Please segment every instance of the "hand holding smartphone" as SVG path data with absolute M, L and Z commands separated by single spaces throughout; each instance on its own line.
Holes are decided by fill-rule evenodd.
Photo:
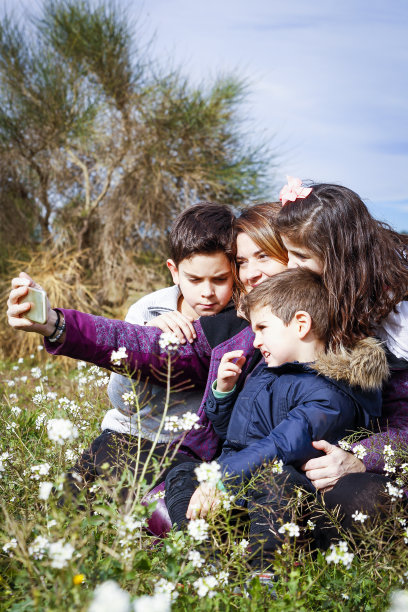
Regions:
M 20 304 L 29 302 L 34 304 L 28 312 L 24 314 L 24 317 L 30 320 L 44 325 L 47 321 L 47 304 L 46 293 L 42 290 L 29 287 L 27 295 L 19 301 Z

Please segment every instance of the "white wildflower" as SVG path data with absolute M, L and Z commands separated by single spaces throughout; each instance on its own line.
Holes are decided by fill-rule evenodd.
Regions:
M 355 554 L 348 552 L 347 542 L 343 541 L 339 541 L 338 545 L 333 544 L 330 546 L 330 550 L 326 555 L 326 561 L 329 563 L 333 563 L 336 565 L 340 563 L 344 565 L 346 569 L 350 568 L 352 562 Z
M 24 383 L 26 383 L 28 379 L 28 377 L 26 376 L 21 376 L 19 380 Z
M 133 608 L 134 612 L 146 612 L 147 610 L 150 612 L 170 612 L 171 608 L 171 596 L 167 593 L 157 593 L 152 596 L 145 595 L 138 598 L 133 602 Z
M 39 392 L 35 394 L 34 394 L 32 398 L 33 403 L 38 406 L 39 406 L 46 401 L 46 396 L 43 392 Z
M 168 416 L 170 417 L 166 417 L 164 422 L 163 429 L 166 431 L 175 432 L 179 431 L 179 421 L 177 416 Z
M 110 378 L 109 380 L 109 376 L 106 375 L 101 378 L 97 379 L 94 383 L 94 385 L 101 388 L 102 387 L 108 385 Z
M 172 602 L 177 598 L 178 594 L 175 590 L 176 588 L 176 584 L 164 578 L 160 578 L 155 587 L 155 594 L 166 594 L 171 597 Z
M 71 559 L 75 551 L 74 547 L 70 543 L 65 543 L 64 539 L 61 539 L 56 542 L 50 543 L 48 549 L 48 554 L 51 560 L 51 566 L 57 569 L 61 569 L 65 567 Z
M 399 488 L 394 485 L 390 482 L 386 482 L 386 491 L 390 496 L 393 501 L 394 501 L 399 498 L 402 498 L 404 492 L 402 488 Z
M 290 538 L 291 537 L 299 537 L 300 533 L 300 531 L 299 526 L 294 523 L 289 522 L 284 524 L 277 531 L 282 534 L 288 534 Z
M 206 540 L 208 536 L 208 532 L 209 526 L 207 522 L 203 519 L 192 519 L 188 524 L 188 530 L 189 534 L 192 538 L 198 542 L 202 542 Z
M 17 371 L 19 370 L 19 366 L 18 365 L 14 365 L 12 368 L 13 371 Z
M 235 499 L 235 496 L 231 494 L 225 493 L 227 492 L 222 492 L 222 499 L 221 503 L 224 510 L 230 510 L 231 506 Z
M 215 461 L 211 461 L 210 463 L 201 463 L 194 471 L 196 475 L 198 483 L 207 483 L 211 486 L 215 487 L 217 483 L 221 478 L 221 469 L 219 464 Z
M 15 402 L 19 399 L 18 398 L 17 394 L 13 393 L 12 392 L 9 396 L 9 401 L 11 402 Z
M 161 349 L 166 351 L 170 353 L 176 350 L 180 344 L 180 341 L 176 335 L 172 332 L 163 332 L 159 338 L 159 345 Z
M 44 424 L 45 421 L 47 417 L 47 415 L 46 413 L 42 413 L 38 415 L 35 422 L 35 426 L 37 430 L 41 429 L 41 428 Z
M 388 612 L 406 612 L 408 609 L 408 591 L 404 590 L 397 590 L 391 593 L 390 603 L 390 607 L 388 608 Z
M 16 422 L 13 421 L 6 426 L 6 430 L 10 430 L 14 431 L 18 426 Z
M 367 454 L 367 449 L 361 444 L 357 444 L 359 445 L 354 446 L 352 450 L 352 451 L 358 459 L 362 460 Z
M 138 401 L 138 397 L 134 391 L 130 391 L 132 392 L 125 392 L 122 396 L 123 402 L 124 400 L 124 405 L 127 406 L 131 407 L 132 406 L 136 406 Z
M 342 599 L 347 600 L 345 601 L 349 600 L 349 595 L 346 593 L 342 593 Z
M 12 538 L 10 541 L 3 545 L 2 550 L 7 553 L 10 555 L 8 556 L 12 556 L 12 553 L 8 552 L 11 550 L 16 549 L 18 544 L 16 538 Z
M 352 517 L 355 521 L 359 522 L 364 523 L 368 516 L 363 513 L 359 511 L 355 511 L 352 515 Z
M 316 525 L 317 524 L 313 522 L 313 521 L 309 519 L 307 522 L 307 528 L 311 531 L 313 531 L 315 529 Z
M 153 500 L 164 499 L 165 497 L 165 491 L 163 490 L 164 491 L 159 491 L 155 494 L 153 495 L 151 499 Z
M 15 385 L 15 381 L 13 380 L 7 380 L 6 382 L 9 387 L 14 387 Z
M 41 476 L 44 476 L 48 474 L 50 470 L 51 465 L 50 467 L 49 463 L 46 463 L 42 464 L 31 466 L 31 471 L 32 475 L 31 478 L 35 480 L 39 480 Z
M 404 541 L 404 543 L 408 544 L 408 529 L 405 529 L 403 533 Z
M 217 575 L 217 579 L 220 585 L 223 586 L 227 585 L 228 584 L 229 572 L 223 570 Z
M 283 461 L 281 460 L 275 460 L 271 465 L 271 469 L 272 473 L 279 474 L 281 474 L 283 470 Z
M 407 474 L 408 472 L 408 463 L 404 463 L 402 464 L 401 464 L 400 468 L 403 474 Z
M 42 346 L 41 344 L 37 346 L 37 350 L 40 351 L 42 351 L 44 349 L 43 344 Z
M 50 529 L 54 526 L 57 525 L 57 521 L 54 519 L 52 519 L 47 522 L 47 528 Z
M 18 360 L 18 364 L 20 364 L 24 363 L 24 358 L 22 357 L 21 356 Z
M 199 552 L 197 551 L 191 550 L 193 551 L 190 551 L 187 558 L 191 563 L 194 568 L 200 568 L 204 564 L 204 560 L 201 556 Z
M 32 369 L 31 367 L 31 374 L 32 378 L 37 379 L 41 378 L 42 373 L 41 368 L 37 367 L 33 367 Z
M 70 441 L 78 437 L 78 430 L 76 426 L 70 421 L 66 419 L 57 418 L 55 419 L 51 419 L 47 424 L 47 428 L 48 436 L 50 440 L 61 445 L 65 444 L 65 442 Z
M 12 406 L 14 407 L 11 407 L 11 411 L 15 416 L 19 416 L 20 415 L 22 411 L 20 407 L 16 406 Z
M 77 369 L 80 370 L 81 370 L 87 367 L 87 363 L 85 361 L 81 360 L 77 362 Z
M 33 354 L 31 354 L 29 355 L 30 359 L 34 359 L 35 355 Z
M 199 429 L 200 425 L 196 422 L 199 421 L 199 416 L 195 413 L 189 411 L 183 414 L 179 419 L 179 426 L 180 430 L 187 431 L 194 429 Z
M 128 593 L 122 589 L 120 587 L 116 581 L 108 580 L 97 587 L 94 592 L 93 599 L 87 612 L 130 612 L 130 597 Z
M 50 544 L 47 538 L 40 535 L 36 537 L 28 548 L 28 552 L 30 556 L 37 560 L 41 560 L 44 556 L 48 550 Z
M 405 527 L 407 524 L 407 520 L 404 518 L 399 518 L 397 519 L 398 521 L 401 525 L 401 526 Z
M 233 556 L 236 555 L 243 556 L 246 554 L 248 546 L 249 546 L 249 541 L 246 539 L 242 539 L 238 544 L 235 540 L 233 543 Z
M 144 521 L 136 519 L 131 515 L 124 515 L 119 519 L 117 527 L 119 536 L 124 537 L 129 533 L 133 534 L 135 531 L 139 531 L 144 525 Z
M 218 584 L 217 577 L 209 575 L 202 577 L 198 578 L 193 584 L 193 585 L 197 592 L 198 597 L 202 598 L 204 597 L 213 598 L 217 593 L 213 590 Z
M 39 499 L 46 501 L 48 499 L 51 492 L 53 486 L 53 482 L 44 481 L 39 484 Z
M 65 452 L 65 458 L 68 462 L 72 462 L 76 461 L 78 457 L 78 453 L 71 449 L 67 449 Z
M 121 364 L 122 359 L 127 359 L 128 355 L 125 347 L 120 347 L 117 351 L 113 350 L 111 356 L 110 360 L 113 365 L 120 366 Z

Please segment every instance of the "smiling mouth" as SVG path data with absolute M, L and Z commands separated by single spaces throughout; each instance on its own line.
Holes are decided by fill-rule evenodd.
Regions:
M 261 351 L 262 354 L 264 359 L 266 360 L 271 356 L 270 352 L 266 351 Z

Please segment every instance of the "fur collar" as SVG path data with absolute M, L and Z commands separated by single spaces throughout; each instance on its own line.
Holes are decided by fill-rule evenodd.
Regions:
M 312 366 L 318 373 L 338 381 L 343 381 L 352 386 L 357 386 L 366 391 L 372 390 L 380 388 L 390 375 L 386 355 L 381 342 L 372 337 L 368 337 L 357 342 L 355 346 L 351 349 L 341 348 L 336 350 L 321 354 Z

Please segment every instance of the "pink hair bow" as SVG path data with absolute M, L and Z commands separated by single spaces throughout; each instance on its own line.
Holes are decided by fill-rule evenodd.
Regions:
M 283 187 L 280 192 L 279 197 L 282 202 L 282 207 L 289 201 L 293 202 L 297 199 L 304 199 L 312 192 L 312 188 L 303 187 L 301 179 L 287 176 L 288 184 Z

